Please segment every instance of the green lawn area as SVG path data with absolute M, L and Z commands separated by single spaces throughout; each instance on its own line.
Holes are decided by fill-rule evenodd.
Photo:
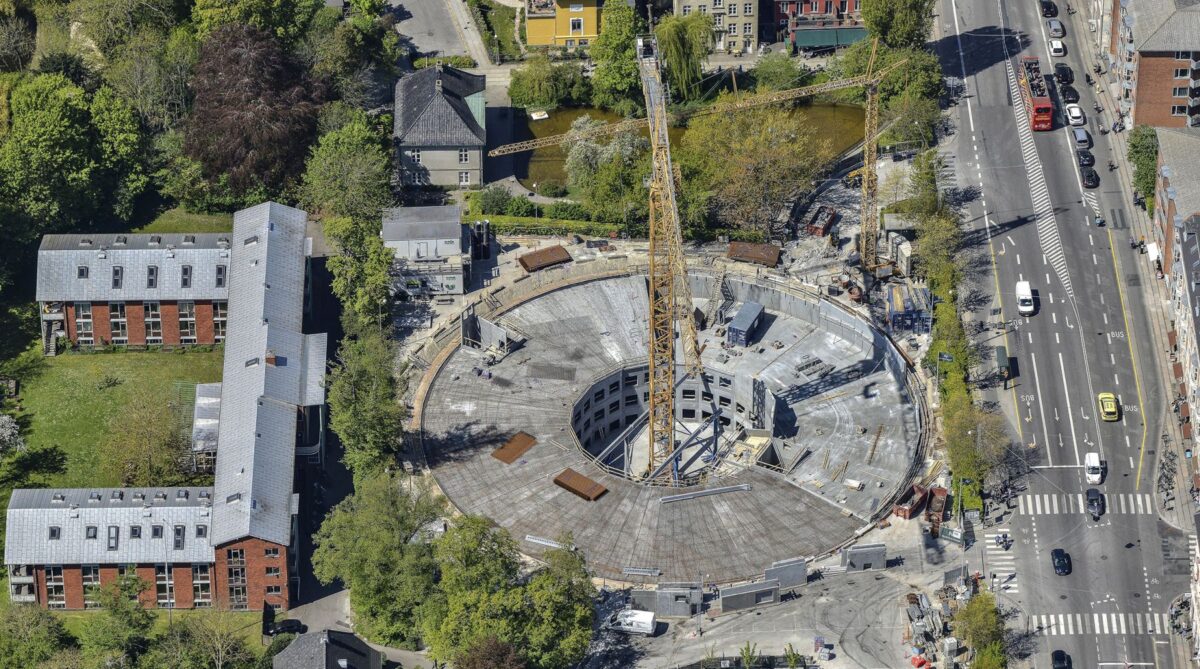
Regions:
M 189 384 L 220 381 L 223 351 L 202 351 L 182 349 L 178 352 L 125 352 L 82 354 L 66 354 L 44 359 L 22 382 L 19 419 L 28 421 L 26 440 L 30 447 L 59 446 L 66 456 L 65 471 L 48 477 L 45 484 L 56 487 L 114 486 L 116 481 L 106 480 L 100 462 L 100 446 L 114 433 L 109 424 L 110 417 L 117 415 L 136 390 L 147 389 L 162 399 L 164 412 L 181 396 L 187 401 L 191 396 L 185 389 Z M 116 385 L 100 383 L 106 377 L 117 379 Z
M 231 214 L 202 214 L 186 212 L 181 206 L 161 213 L 155 220 L 132 232 L 139 233 L 205 233 L 228 232 L 232 231 L 233 219 Z
M 240 629 L 244 632 L 247 648 L 257 656 L 262 655 L 266 648 L 262 642 L 261 628 L 262 614 L 258 612 L 237 612 L 232 614 L 244 620 Z M 156 636 L 165 632 L 170 624 L 177 624 L 191 616 L 204 615 L 204 611 L 190 610 L 182 610 L 169 611 L 156 609 L 152 611 L 156 617 L 152 634 Z M 66 629 L 76 638 L 80 638 L 87 620 L 96 615 L 95 611 L 67 611 L 56 614 L 61 618 Z
M 487 51 L 491 54 L 498 44 L 501 57 L 507 60 L 518 59 L 522 54 L 514 32 L 516 16 L 516 9 L 490 0 L 473 0 L 475 5 L 483 16 L 486 25 L 482 27 L 486 33 L 483 37 Z

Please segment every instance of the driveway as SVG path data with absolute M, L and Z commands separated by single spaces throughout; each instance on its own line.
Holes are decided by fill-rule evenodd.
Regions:
M 470 55 L 457 22 L 453 20 L 446 1 L 460 2 L 464 0 L 389 0 L 389 4 L 399 19 L 397 30 L 407 38 L 417 57 L 429 55 Z

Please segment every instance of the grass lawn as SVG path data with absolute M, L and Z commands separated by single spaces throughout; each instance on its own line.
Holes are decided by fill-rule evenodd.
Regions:
M 243 626 L 240 627 L 249 650 L 257 656 L 261 656 L 266 648 L 262 642 L 261 628 L 262 614 L 258 612 L 239 612 L 232 614 L 243 620 Z M 190 610 L 176 610 L 172 612 L 157 609 L 152 611 L 156 617 L 152 635 L 156 636 L 165 632 L 170 624 L 177 624 L 191 616 L 204 615 L 204 611 Z M 87 621 L 96 615 L 96 611 L 66 611 L 57 613 L 69 633 L 78 639 L 82 634 Z
M 507 60 L 518 59 L 522 54 L 514 32 L 516 16 L 516 9 L 490 0 L 477 0 L 477 6 L 486 21 L 486 30 L 496 37 L 494 43 L 490 35 L 484 35 L 485 47 L 491 54 L 498 43 L 501 56 Z
M 132 232 L 139 233 L 205 233 L 232 232 L 233 218 L 231 214 L 200 214 L 187 212 L 181 207 L 177 207 L 164 212 L 149 224 Z
M 149 388 L 154 395 L 162 398 L 164 412 L 180 394 L 180 387 L 192 383 L 220 381 L 223 355 L 221 350 L 207 351 L 185 350 L 181 352 L 149 352 L 66 354 L 44 359 L 38 369 L 22 380 L 19 420 L 28 421 L 26 440 L 31 447 L 58 446 L 66 456 L 65 471 L 47 477 L 46 484 L 55 487 L 115 486 L 117 481 L 105 480 L 98 447 L 113 435 L 108 419 L 119 412 L 137 389 Z M 120 381 L 108 388 L 101 382 L 108 375 Z

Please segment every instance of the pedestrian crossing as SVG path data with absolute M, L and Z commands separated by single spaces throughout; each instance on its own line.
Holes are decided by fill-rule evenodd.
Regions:
M 1092 192 L 1084 192 L 1083 198 L 1085 202 L 1092 210 L 1096 216 L 1100 216 L 1101 213 L 1096 195 Z
M 1007 535 L 1011 541 L 1014 535 L 1008 528 L 997 528 L 994 532 L 984 533 L 985 547 L 985 560 L 984 567 L 987 571 L 985 583 L 996 592 L 1012 595 L 1019 594 L 1019 587 L 1016 577 L 1015 557 L 1013 547 L 1006 550 L 997 543 L 997 538 Z
M 1197 538 L 1197 534 L 1188 534 L 1188 555 L 1195 561 L 1200 561 L 1200 543 Z
M 1027 174 L 1040 246 L 1048 262 L 1054 269 L 1068 296 L 1073 299 L 1074 295 L 1065 255 L 1054 214 L 1053 204 L 1050 197 L 1032 133 L 1026 111 L 1023 104 L 1012 104 L 1024 162 Z M 1011 97 L 1015 102 L 1022 99 L 1011 60 L 1006 62 Z
M 1057 614 L 1030 615 L 1029 620 L 1030 630 L 1044 636 L 1095 635 L 1164 635 L 1169 633 L 1169 615 L 1164 613 L 1155 614 L 1147 613 L 1067 613 Z
M 1076 494 L 1038 494 L 1022 495 L 1018 497 L 1018 512 L 1025 515 L 1087 514 L 1085 493 Z M 1151 494 L 1111 493 L 1105 495 L 1105 514 L 1136 515 L 1155 514 L 1153 499 Z

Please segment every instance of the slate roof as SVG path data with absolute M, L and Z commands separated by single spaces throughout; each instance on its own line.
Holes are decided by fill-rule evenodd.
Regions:
M 219 381 L 215 383 L 197 384 L 193 411 L 192 444 L 192 452 L 216 451 L 220 413 L 220 401 L 222 390 L 222 385 Z
M 228 278 L 223 286 L 216 286 L 217 265 L 229 266 L 229 233 L 207 234 L 89 234 L 47 235 L 43 237 L 38 253 L 36 300 L 40 302 L 59 301 L 226 300 L 228 291 Z M 191 288 L 181 288 L 182 268 L 191 266 Z M 148 266 L 157 266 L 157 288 L 148 288 Z M 121 289 L 113 288 L 113 267 L 122 267 Z M 87 278 L 79 278 L 79 267 L 87 267 Z
M 463 235 L 461 207 L 457 205 L 389 208 L 383 210 L 382 237 L 384 241 L 431 240 L 436 239 L 459 239 Z
M 1177 213 L 1184 217 L 1200 212 L 1200 162 L 1196 158 L 1200 153 L 1200 128 L 1158 128 L 1157 134 L 1162 165 L 1170 170 L 1170 184 L 1175 194 Z
M 330 630 L 304 634 L 297 637 L 284 649 L 273 658 L 272 665 L 275 669 L 338 669 L 343 666 L 347 669 L 379 669 L 382 665 L 382 655 L 353 633 Z M 339 664 L 339 660 L 346 660 L 345 665 Z
M 7 510 L 7 528 L 5 538 L 5 560 L 7 564 L 94 564 L 211 563 L 214 557 L 211 541 L 211 510 L 212 488 L 192 487 L 143 488 L 18 489 L 13 491 Z M 109 551 L 108 526 L 118 527 L 117 548 Z M 183 548 L 174 549 L 174 526 L 183 526 Z M 152 538 L 152 526 L 163 526 L 162 538 Z M 131 538 L 131 526 L 141 527 L 141 538 Z M 87 527 L 96 527 L 96 539 L 86 539 Z M 51 526 L 59 528 L 59 539 L 50 540 Z M 196 537 L 196 527 L 203 525 L 206 537 Z
M 1132 31 L 1135 47 L 1140 51 L 1158 51 L 1195 50 L 1200 49 L 1200 0 L 1132 0 L 1127 7 L 1133 19 Z
M 395 85 L 394 139 L 401 144 L 415 146 L 482 147 L 486 140 L 486 133 L 473 117 L 465 98 L 485 90 L 485 76 L 473 75 L 449 66 L 437 66 L 423 69 L 401 77 Z
M 218 432 L 218 453 L 215 475 L 213 544 L 219 545 L 249 536 L 288 546 L 290 538 L 297 406 L 323 404 L 326 334 L 302 335 L 306 258 L 306 212 L 269 202 L 235 213 L 230 276 L 230 294 Z

